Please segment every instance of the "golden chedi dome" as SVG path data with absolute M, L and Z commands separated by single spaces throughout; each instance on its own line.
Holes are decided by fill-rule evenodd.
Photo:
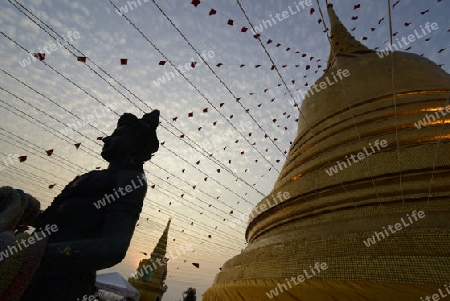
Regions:
M 271 193 L 256 206 L 251 214 L 246 234 L 249 245 L 241 254 L 227 261 L 211 287 L 204 293 L 204 300 L 381 300 L 427 300 L 436 294 L 442 298 L 450 295 L 450 204 L 450 132 L 449 121 L 445 115 L 450 112 L 450 76 L 430 60 L 414 54 L 396 51 L 383 56 L 356 41 L 338 19 L 331 5 L 327 5 L 331 26 L 331 48 L 328 69 L 303 98 L 300 113 L 297 137 L 291 146 L 287 159 Z

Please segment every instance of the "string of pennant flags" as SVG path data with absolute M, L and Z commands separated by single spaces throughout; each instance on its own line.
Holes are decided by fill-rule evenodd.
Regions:
M 312 64 L 314 57 L 297 50 L 294 53 L 309 61 L 311 63 L 305 65 L 295 64 L 295 68 L 304 67 L 306 71 L 313 70 L 317 73 L 323 66 L 319 64 L 314 68 Z M 278 48 L 282 46 L 282 44 L 271 39 L 269 39 L 264 43 L 267 45 L 271 45 Z M 46 53 L 31 53 L 34 57 L 41 61 L 46 60 Z M 84 56 L 77 56 L 76 59 L 78 62 L 85 63 L 88 61 L 88 57 Z M 120 58 L 119 61 L 120 65 L 127 65 L 130 59 L 126 58 Z M 192 0 L 191 3 L 196 9 L 201 4 L 201 0 Z M 212 7 L 207 15 L 211 16 L 215 16 L 219 13 Z M 229 18 L 225 23 L 230 26 L 236 26 L 235 21 Z M 250 28 L 243 26 L 239 29 L 241 33 L 247 33 Z M 25 155 L 18 157 L 19 162 L 25 162 L 28 157 Z M 49 149 L 45 151 L 47 156 L 52 156 L 54 149 Z M 420 15 L 425 15 L 431 10 L 429 8 L 420 11 Z M 247 64 L 235 64 L 240 69 L 246 67 L 251 67 Z M 168 61 L 161 60 L 157 62 L 159 66 L 164 66 Z M 79 149 L 81 145 L 81 141 L 73 144 L 75 149 Z M 316 11 L 312 7 L 309 12 L 309 16 L 314 16 Z M 362 4 L 354 4 L 354 10 L 356 13 Z M 262 64 L 257 64 L 252 67 L 258 69 L 266 66 Z M 192 61 L 190 66 L 193 68 L 197 67 L 198 62 Z M 187 112 L 187 117 L 190 118 L 194 117 L 194 112 Z M 224 67 L 224 63 L 220 62 L 215 65 L 218 68 Z M 261 33 L 256 33 L 252 36 L 257 39 L 261 37 Z M 377 21 L 379 26 L 385 21 L 384 17 Z M 357 14 L 350 17 L 352 21 L 358 20 Z M 441 48 L 437 51 L 438 55 L 448 48 Z M 407 27 L 411 26 L 412 22 L 404 22 L 404 26 Z M 398 0 L 391 6 L 394 8 L 401 2 Z M 369 31 L 373 32 L 378 28 L 370 26 Z M 173 116 L 172 121 L 177 122 L 178 116 Z M 269 65 L 270 70 L 274 70 L 276 65 Z M 204 113 L 208 113 L 208 108 L 204 108 L 201 112 Z M 360 38 L 364 41 L 368 40 L 367 35 Z M 292 47 L 286 47 L 284 51 L 291 51 Z M 297 83 L 296 79 L 293 79 L 289 82 L 293 84 Z M 252 96 L 257 94 L 255 92 L 249 92 L 248 95 Z M 266 93 L 271 89 L 265 88 L 262 93 Z M 320 63 L 321 59 L 316 59 L 313 63 Z M 281 68 L 286 68 L 290 66 L 286 64 L 281 66 Z M 432 37 L 427 37 L 424 42 L 428 42 Z M 49 189 L 52 189 L 56 184 L 49 185 Z M 323 22 L 320 18 L 316 21 L 320 24 Z M 351 32 L 356 30 L 356 26 L 351 28 Z M 226 104 L 224 103 L 220 103 L 220 109 Z M 216 127 L 217 121 L 215 121 L 211 124 Z M 178 137 L 183 140 L 184 134 L 182 134 Z M 102 140 L 104 137 L 97 137 L 96 140 Z M 305 82 L 304 86 L 309 86 L 309 82 Z M 236 98 L 236 102 L 240 102 L 241 98 Z M 274 102 L 276 98 L 272 98 L 269 102 Z M 261 107 L 263 103 L 259 103 L 256 107 Z M 302 76 L 305 80 L 308 75 L 306 74 Z M 273 118 L 273 123 L 276 123 L 277 119 Z M 232 119 L 234 116 L 230 114 L 229 119 Z M 328 27 L 323 31 L 328 33 Z M 289 117 L 286 111 L 283 115 Z M 410 46 L 404 50 L 411 50 Z M 203 127 L 198 127 L 199 132 Z M 398 31 L 392 34 L 396 36 Z M 160 143 L 164 146 L 165 141 Z M 443 0 L 436 0 L 437 2 L 441 2 Z M 197 166 L 201 161 L 197 161 Z M 284 127 L 285 132 L 288 128 Z M 253 135 L 250 131 L 249 136 Z M 235 143 L 240 142 L 237 139 Z M 450 32 L 449 28 L 446 32 Z M 329 39 L 333 39 L 332 35 Z M 282 86 L 278 83 L 278 87 Z M 297 118 L 294 122 L 298 122 Z M 241 155 L 245 154 L 241 151 Z M 280 159 L 276 161 L 279 163 Z M 277 138 L 274 139 L 276 142 Z

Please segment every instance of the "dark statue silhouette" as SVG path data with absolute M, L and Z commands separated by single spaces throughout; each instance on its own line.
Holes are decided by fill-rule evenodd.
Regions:
M 153 153 L 157 152 L 159 145 L 156 130 L 159 123 L 159 111 L 155 110 L 139 119 L 132 114 L 126 113 L 121 116 L 112 135 L 103 139 L 104 144 L 101 155 L 109 164 L 107 170 L 93 171 L 77 177 L 65 187 L 52 203 L 41 215 L 35 227 L 42 227 L 48 224 L 56 224 L 59 230 L 49 237 L 49 241 L 39 268 L 21 300 L 25 301 L 34 300 L 82 300 L 85 295 L 94 295 L 96 271 L 111 267 L 122 261 L 125 256 L 142 208 L 147 189 L 143 167 L 144 162 L 149 160 Z M 104 205 L 98 206 L 98 200 L 104 200 Z
M 194 288 L 188 288 L 183 294 L 183 301 L 196 301 L 196 289 Z

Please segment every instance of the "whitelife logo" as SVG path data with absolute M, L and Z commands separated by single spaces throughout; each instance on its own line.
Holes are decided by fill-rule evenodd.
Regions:
M 302 98 L 305 98 L 311 96 L 309 95 L 314 95 L 314 91 L 319 92 L 325 89 L 329 86 L 331 86 L 342 80 L 350 75 L 350 73 L 348 69 L 344 69 L 342 72 L 342 69 L 337 69 L 336 74 L 332 71 L 331 75 L 334 81 L 330 81 L 329 77 L 327 76 L 326 75 L 325 80 L 315 84 L 311 86 L 311 88 L 307 91 L 300 90 L 294 97 L 289 99 L 289 101 L 293 106 L 297 106 L 302 100 Z
M 98 209 L 99 209 L 114 201 L 122 196 L 122 197 L 131 192 L 135 189 L 137 189 L 145 185 L 146 180 L 145 175 L 140 175 L 142 176 L 137 176 L 137 180 L 138 180 L 140 185 L 137 185 L 134 180 L 131 180 L 131 184 L 124 186 L 126 187 L 121 187 L 115 188 L 113 189 L 114 195 L 112 194 L 107 194 L 105 193 L 103 198 L 93 203 L 94 206 Z M 119 195 L 120 192 L 120 197 Z
M 44 45 L 43 49 L 45 53 L 42 52 L 41 48 L 38 47 L 38 53 L 31 53 L 30 52 L 29 57 L 18 62 L 23 68 L 31 64 L 31 62 L 32 62 L 36 61 L 39 56 L 39 54 L 43 54 L 45 57 L 45 54 L 49 54 L 53 51 L 55 51 L 63 47 L 69 43 L 64 35 L 62 35 L 63 39 L 67 42 L 62 44 L 57 39 L 56 43 L 57 44 L 53 43 L 48 47 Z M 78 31 L 70 31 L 67 33 L 67 37 L 72 43 L 74 39 L 79 39 L 80 35 Z
M 287 285 L 290 288 L 292 288 L 291 284 L 291 280 L 294 285 L 297 285 L 307 279 L 314 278 L 312 277 L 316 276 L 316 270 L 318 274 L 319 273 L 323 270 L 327 270 L 328 266 L 326 262 L 321 262 L 323 263 L 316 262 L 314 266 L 314 268 L 310 266 L 310 271 L 312 275 L 309 275 L 307 271 L 303 270 L 304 273 L 297 276 L 297 277 L 293 276 L 289 279 L 285 277 L 286 283 L 287 284 L 278 283 L 277 287 L 274 287 L 276 288 L 269 291 L 271 292 L 266 292 L 266 294 L 271 300 L 275 295 L 276 297 L 280 293 L 283 293 L 283 288 L 286 292 L 288 289 Z M 279 292 L 278 291 L 279 288 Z
M 43 231 L 41 227 L 39 230 L 41 231 L 36 231 L 30 236 L 26 239 L 21 239 L 20 242 L 16 240 L 16 245 L 9 246 L 2 251 L 0 251 L 0 262 L 18 252 L 23 250 L 23 248 L 26 248 L 35 243 L 45 238 L 47 232 L 47 235 L 51 235 L 53 233 L 58 231 L 58 228 L 56 224 L 52 224 L 54 225 L 46 225 Z M 41 234 L 41 237 L 38 235 Z
M 199 60 L 197 63 L 192 57 L 190 62 L 186 63 L 183 65 L 178 65 L 178 70 L 174 67 L 172 65 L 173 72 L 171 71 L 165 72 L 164 76 L 160 77 L 155 81 L 154 79 L 153 82 L 158 87 L 172 80 L 197 66 L 202 65 L 203 61 L 207 62 L 209 57 L 209 59 L 215 57 L 215 54 L 213 50 L 208 51 L 204 50 L 200 56 L 197 55 L 197 56 Z
M 272 200 L 275 202 L 271 204 L 269 196 L 268 198 L 267 196 L 265 202 L 262 203 L 257 206 L 252 210 L 250 215 L 249 218 L 253 218 L 267 210 L 286 200 L 290 198 L 290 193 L 288 192 L 284 192 L 278 191 L 276 199 L 273 194 L 272 196 L 271 194 Z M 236 218 L 231 221 L 227 223 L 233 228 L 237 226 L 241 225 L 242 222 L 246 222 L 246 216 L 245 214 L 241 214 L 240 218 Z
M 377 52 L 377 55 L 381 58 L 388 55 L 393 52 L 399 50 L 399 48 L 403 48 L 403 46 L 407 46 L 411 43 L 417 40 L 415 38 L 419 39 L 425 36 L 433 30 L 437 30 L 439 25 L 435 22 L 431 23 L 429 22 L 428 21 L 425 25 L 426 30 L 427 29 L 428 33 L 425 30 L 422 25 L 420 25 L 423 35 L 421 35 L 416 31 L 418 30 L 414 30 L 414 34 L 410 34 L 407 38 L 403 37 L 399 40 L 400 39 L 396 38 L 397 44 L 390 44 L 383 50 L 379 52 Z M 399 42 L 401 41 L 402 43 Z
M 421 128 L 426 126 L 430 123 L 437 122 L 435 121 L 440 119 L 439 113 L 444 117 L 448 114 L 446 113 L 450 113 L 450 105 L 449 105 L 445 107 L 445 112 L 444 109 L 439 109 L 439 110 L 434 112 L 434 115 L 430 114 L 426 114 L 426 116 L 421 120 L 414 124 L 417 129 L 421 129 Z
M 409 225 L 402 217 L 401 219 L 401 223 L 396 223 L 394 226 L 390 225 L 388 227 L 388 231 L 384 226 L 382 232 L 377 232 L 375 231 L 373 236 L 362 242 L 367 246 L 365 247 L 370 247 L 371 245 L 375 245 L 377 241 L 376 241 L 375 237 L 380 241 L 385 238 L 389 237 L 389 233 L 389 230 L 391 234 L 397 233 L 395 232 L 402 230 L 402 226 L 407 227 L 414 223 L 414 222 L 410 216 L 412 216 L 417 223 L 418 219 L 417 216 L 421 219 L 425 217 L 425 213 L 422 211 L 415 212 L 417 211 L 415 210 L 410 214 L 412 215 L 407 214 L 408 219 L 410 223 Z
M 330 176 L 339 172 L 339 169 L 343 171 L 342 165 L 345 169 L 352 165 L 350 159 L 355 163 L 359 162 L 359 160 L 363 160 L 364 158 L 369 156 L 375 153 L 376 152 L 374 148 L 370 142 L 369 145 L 372 151 L 372 153 L 368 152 L 365 146 L 363 149 L 364 152 L 359 152 L 356 156 L 352 154 L 349 159 L 348 156 L 344 156 L 347 160 L 348 165 L 343 161 L 336 161 L 336 164 L 325 171 Z M 374 144 L 378 151 L 380 151 L 380 144 L 383 148 L 388 145 L 386 140 L 381 140 L 381 142 L 378 141 L 380 140 L 376 140 Z
M 294 3 L 296 10 L 293 10 L 290 5 L 288 8 L 289 11 L 286 10 L 280 13 L 275 13 L 275 18 L 280 22 L 298 13 L 303 9 L 304 10 L 308 7 L 312 5 L 312 0 L 308 0 L 304 1 L 302 0 L 297 3 L 294 2 Z M 270 20 L 261 20 L 261 22 L 263 22 L 258 25 L 253 27 L 251 30 L 253 34 L 254 35 L 258 33 L 262 33 L 264 29 L 267 29 L 277 24 L 277 23 L 273 16 L 269 15 Z

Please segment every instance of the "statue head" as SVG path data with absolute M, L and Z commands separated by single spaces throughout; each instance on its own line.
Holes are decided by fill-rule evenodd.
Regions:
M 159 143 L 156 132 L 159 122 L 159 110 L 154 110 L 150 113 L 146 113 L 141 119 L 130 113 L 125 113 L 119 118 L 116 129 L 110 136 L 103 138 L 104 146 L 101 154 L 104 159 L 110 163 L 117 160 L 124 162 L 124 167 L 138 167 L 151 158 L 153 153 L 157 152 L 159 147 Z

